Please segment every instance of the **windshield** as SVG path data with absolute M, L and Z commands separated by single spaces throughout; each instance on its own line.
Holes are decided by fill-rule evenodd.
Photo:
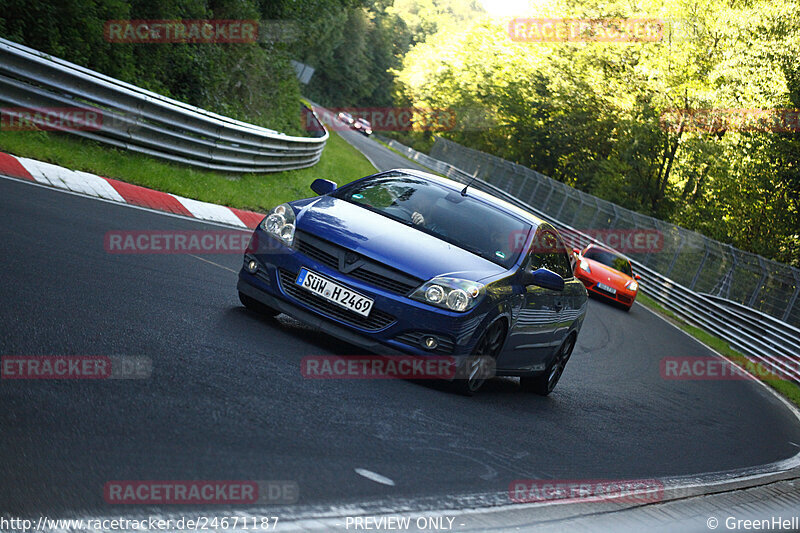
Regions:
M 629 276 L 632 276 L 632 271 L 630 263 L 627 259 L 607 251 L 595 249 L 592 249 L 583 254 L 583 257 L 593 260 L 610 267 Z
M 404 175 L 390 175 L 363 180 L 336 192 L 338 197 L 403 223 L 420 231 L 425 232 L 509 269 L 519 257 L 519 247 L 514 244 L 526 238 L 531 225 L 484 202 L 420 178 Z

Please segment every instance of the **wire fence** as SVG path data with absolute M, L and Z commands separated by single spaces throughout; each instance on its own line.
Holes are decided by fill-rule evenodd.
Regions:
M 724 244 L 687 229 L 632 211 L 578 190 L 531 169 L 438 137 L 429 155 L 434 158 L 451 164 L 487 182 L 570 226 L 591 234 L 602 241 L 609 235 L 618 238 L 621 230 L 653 230 L 659 237 L 657 246 L 639 250 L 632 246 L 625 254 L 656 272 L 696 292 L 713 296 L 717 301 L 730 302 L 754 309 L 795 326 L 800 326 L 800 270 Z M 605 242 L 614 249 L 618 243 Z

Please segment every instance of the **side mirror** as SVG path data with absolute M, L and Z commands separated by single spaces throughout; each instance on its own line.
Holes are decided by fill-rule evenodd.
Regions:
M 580 255 L 581 251 L 579 249 L 575 248 L 572 249 L 574 255 Z
M 564 279 L 559 275 L 545 268 L 541 268 L 535 271 L 525 273 L 524 282 L 525 285 L 533 285 L 557 291 L 563 291 L 565 284 Z
M 638 281 L 639 280 L 641 280 L 641 276 L 637 274 L 635 274 L 634 277 L 634 279 Z
M 332 181 L 323 179 L 316 179 L 311 185 L 311 190 L 320 195 L 324 195 L 329 193 L 333 191 L 338 187 L 336 183 Z

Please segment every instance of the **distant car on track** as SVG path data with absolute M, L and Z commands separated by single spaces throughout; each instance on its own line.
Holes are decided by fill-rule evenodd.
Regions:
M 635 300 L 638 293 L 640 275 L 633 274 L 630 261 L 621 255 L 596 245 L 590 245 L 582 251 L 573 249 L 576 259 L 574 269 L 576 277 L 581 280 L 587 289 L 591 293 L 620 304 L 629 311 Z
M 334 182 L 318 179 L 310 186 L 319 196 L 279 205 L 258 225 L 246 252 L 237 287 L 244 306 L 273 316 L 282 312 L 320 327 L 323 331 L 376 353 L 427 356 L 452 356 L 464 379 L 454 380 L 463 393 L 472 394 L 483 384 L 489 356 L 497 375 L 520 376 L 523 389 L 545 395 L 553 391 L 573 350 L 586 313 L 587 293 L 582 283 L 573 276 L 568 252 L 554 227 L 527 212 L 487 194 L 434 175 L 411 170 L 393 170 L 369 176 L 338 188 Z M 546 250 L 535 244 L 545 240 L 551 243 Z
M 347 125 L 351 127 L 354 122 L 354 118 L 353 120 L 353 116 L 346 112 L 339 112 L 337 115 L 338 120 Z
M 373 131 L 370 122 L 362 118 L 358 118 L 352 123 L 352 128 L 362 133 L 367 136 L 371 135 Z

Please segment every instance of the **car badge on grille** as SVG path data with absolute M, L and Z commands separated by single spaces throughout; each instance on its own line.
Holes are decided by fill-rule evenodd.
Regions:
M 357 254 L 348 251 L 343 254 L 339 255 L 339 270 L 344 273 L 349 273 L 361 266 L 363 262 Z

